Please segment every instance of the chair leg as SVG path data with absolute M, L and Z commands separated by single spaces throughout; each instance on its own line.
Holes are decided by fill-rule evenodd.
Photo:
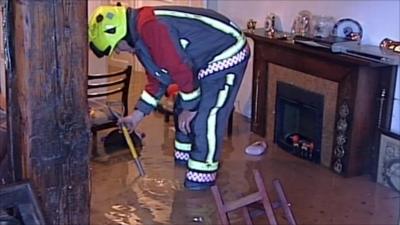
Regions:
M 290 225 L 295 225 L 297 224 L 291 209 L 290 207 L 290 203 L 287 200 L 285 193 L 281 184 L 279 180 L 274 178 L 273 183 L 275 190 L 276 191 L 280 202 L 280 205 L 283 209 L 287 220 L 289 224 Z
M 93 131 L 92 134 L 92 150 L 91 148 L 92 157 L 94 157 L 98 156 L 97 145 L 97 131 Z
M 216 185 L 215 185 L 211 187 L 211 190 L 216 203 L 221 225 L 230 225 L 229 219 L 226 211 L 224 205 L 219 189 Z
M 244 215 L 245 224 L 248 225 L 253 225 L 252 220 L 250 215 L 249 210 L 247 207 L 243 207 L 242 209 L 243 217 Z
M 165 123 L 169 123 L 170 119 L 169 116 L 171 115 L 167 112 L 165 112 L 164 115 L 164 121 Z
M 266 215 L 270 225 L 277 225 L 277 222 L 272 208 L 270 199 L 269 198 L 265 188 L 263 179 L 259 171 L 257 170 L 253 170 L 253 173 L 255 178 L 256 184 L 260 193 L 262 197 L 262 201 Z
M 227 133 L 230 138 L 232 136 L 233 120 L 234 109 L 235 111 L 234 107 L 231 112 L 229 117 L 228 124 Z

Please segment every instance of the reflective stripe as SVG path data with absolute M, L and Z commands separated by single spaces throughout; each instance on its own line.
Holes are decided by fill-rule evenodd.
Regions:
M 186 164 L 188 160 L 189 160 L 190 156 L 189 152 L 182 151 L 176 150 L 175 149 L 174 156 L 174 157 L 176 160 L 185 161 Z
M 154 107 L 156 107 L 158 103 L 157 99 L 152 96 L 146 91 L 144 90 L 141 95 L 141 99 L 145 102 L 153 106 Z
M 188 164 L 189 169 L 193 169 L 201 171 L 216 171 L 218 168 L 219 162 L 204 162 L 196 161 L 192 159 L 189 159 Z
M 207 121 L 207 131 L 208 149 L 209 149 L 206 161 L 208 162 L 212 162 L 215 154 L 216 148 L 216 129 L 217 113 L 220 108 L 224 103 L 226 99 L 228 94 L 229 86 L 225 84 L 225 88 L 219 92 L 216 106 L 215 107 L 211 109 L 210 114 Z
M 216 150 L 216 128 L 217 114 L 218 110 L 222 107 L 227 99 L 229 91 L 229 86 L 232 86 L 235 78 L 235 74 L 226 74 L 226 84 L 223 90 L 219 91 L 216 105 L 212 108 L 208 117 L 207 124 L 207 132 L 208 152 L 206 158 L 206 162 L 202 162 L 193 160 L 194 159 L 189 159 L 188 164 L 189 169 L 193 169 L 201 171 L 214 171 L 218 169 L 219 162 L 214 162 L 214 158 Z
M 235 76 L 235 74 L 227 74 L 226 77 L 226 83 L 231 86 L 234 84 Z
M 181 45 L 183 49 L 187 49 L 185 48 L 189 45 L 189 41 L 186 39 L 180 39 L 179 42 L 180 40 L 180 45 Z
M 198 74 L 198 79 L 201 79 L 212 74 L 228 69 L 237 65 L 243 62 L 247 58 L 250 53 L 249 52 L 249 47 L 247 46 L 244 48 L 239 52 L 233 56 L 232 57 L 209 64 L 206 68 L 201 69 Z
M 182 98 L 182 100 L 187 101 L 189 101 L 195 99 L 199 97 L 201 93 L 200 88 L 197 88 L 197 89 L 190 93 L 184 93 L 180 91 L 179 93 Z
M 214 172 L 204 172 L 192 171 L 188 170 L 186 174 L 186 179 L 189 181 L 195 182 L 199 184 L 204 183 L 214 183 L 217 175 L 217 173 L 213 171 Z
M 168 10 L 154 10 L 155 15 L 166 16 L 171 16 L 191 19 L 198 20 L 222 32 L 232 35 L 238 41 L 234 45 L 225 50 L 220 54 L 214 57 L 214 58 L 210 63 L 224 59 L 232 56 L 242 49 L 246 42 L 246 39 L 243 33 L 239 32 L 233 27 L 222 22 L 221 21 L 204 16 L 185 12 L 174 11 Z
M 191 144 L 179 142 L 180 141 L 175 140 L 175 147 L 177 150 L 186 151 L 191 151 Z
M 232 46 L 225 50 L 220 54 L 214 57 L 212 61 L 208 62 L 211 63 L 225 59 L 231 57 L 237 53 L 237 52 L 241 50 L 246 43 L 245 39 L 246 40 L 244 35 L 240 35 L 240 36 L 239 40 L 238 37 L 235 37 L 238 41 Z

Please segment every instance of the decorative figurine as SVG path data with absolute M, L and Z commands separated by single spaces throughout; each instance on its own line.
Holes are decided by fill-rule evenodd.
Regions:
M 257 21 L 256 21 L 252 19 L 250 19 L 247 23 L 247 29 L 252 32 L 255 30 Z
M 295 134 L 289 138 L 293 141 L 292 142 L 293 147 L 299 147 L 299 143 L 300 139 L 299 135 Z

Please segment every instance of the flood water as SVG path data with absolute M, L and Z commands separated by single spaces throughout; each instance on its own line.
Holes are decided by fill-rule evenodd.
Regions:
M 218 176 L 217 181 L 222 197 L 227 202 L 257 191 L 253 177 L 252 169 L 258 169 L 263 176 L 268 193 L 273 201 L 278 200 L 271 181 L 277 177 L 282 183 L 298 224 L 397 224 L 400 207 L 400 194 L 388 188 L 374 182 L 367 176 L 344 178 L 335 174 L 330 170 L 321 166 L 295 157 L 281 150 L 271 142 L 269 146 L 267 153 L 258 157 L 245 155 L 244 150 L 246 146 L 262 138 L 251 133 L 249 129 L 249 121 L 235 114 L 233 132 L 233 137 L 224 139 L 224 149 L 221 166 Z M 141 159 L 146 175 L 140 177 L 130 154 L 127 150 L 122 151 L 98 158 L 92 161 L 91 166 L 92 179 L 91 224 L 97 225 L 114 224 L 126 225 L 179 224 L 218 224 L 218 216 L 216 206 L 211 191 L 188 191 L 183 186 L 185 167 L 174 165 L 173 154 L 173 141 L 174 131 L 169 124 L 164 122 L 161 115 L 152 115 L 144 121 L 140 128 L 146 134 L 144 147 L 142 151 Z M 229 214 L 231 224 L 244 224 L 240 211 Z M 280 224 L 285 224 L 284 213 L 278 209 L 276 216 Z M 255 224 L 267 224 L 266 219 L 262 216 L 255 219 Z

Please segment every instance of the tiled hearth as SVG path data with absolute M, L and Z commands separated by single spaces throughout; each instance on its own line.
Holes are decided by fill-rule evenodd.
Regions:
M 268 81 L 267 104 L 266 115 L 267 113 L 266 125 L 267 133 L 266 137 L 268 141 L 274 141 L 276 93 L 277 82 L 279 81 L 287 83 L 312 92 L 322 95 L 324 98 L 324 102 L 321 146 L 321 164 L 327 167 L 331 166 L 333 144 L 334 140 L 334 136 L 335 116 L 337 100 L 338 84 L 335 82 L 320 78 L 271 63 L 268 66 Z

